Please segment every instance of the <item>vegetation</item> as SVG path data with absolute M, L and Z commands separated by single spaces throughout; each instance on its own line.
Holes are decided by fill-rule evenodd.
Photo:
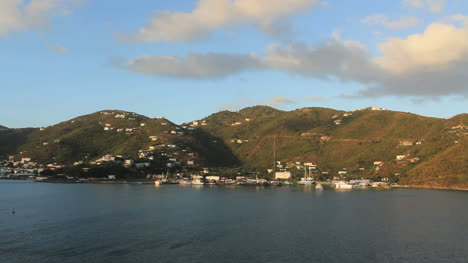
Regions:
M 318 164 L 317 175 L 327 171 L 331 177 L 341 170 L 347 170 L 352 178 L 368 177 L 381 178 L 386 177 L 404 184 L 467 187 L 468 183 L 467 157 L 465 148 L 468 123 L 468 114 L 461 114 L 449 119 L 430 118 L 408 113 L 389 111 L 374 111 L 370 109 L 348 112 L 324 108 L 304 108 L 287 112 L 264 106 L 254 106 L 236 112 L 222 111 L 209 116 L 190 127 L 191 123 L 177 125 L 163 118 L 153 119 L 133 113 L 115 110 L 108 110 L 83 116 L 42 129 L 16 129 L 0 130 L 0 155 L 15 154 L 19 157 L 30 157 L 37 161 L 70 163 L 80 160 L 93 160 L 106 154 L 122 155 L 128 158 L 138 158 L 139 151 L 154 147 L 154 152 L 169 151 L 164 145 L 175 145 L 174 152 L 187 154 L 191 153 L 190 157 L 181 154 L 176 157 L 186 162 L 190 158 L 202 167 L 209 167 L 213 173 L 232 176 L 238 173 L 250 173 L 261 178 L 268 177 L 267 168 L 272 168 L 275 160 L 285 163 L 312 162 Z M 299 177 L 304 172 L 292 166 L 291 171 Z M 374 166 L 374 161 L 382 161 L 384 166 Z M 164 164 L 153 164 L 158 169 L 164 169 Z M 396 160 L 396 155 L 405 155 L 402 160 Z M 149 136 L 157 136 L 157 141 L 150 140 Z M 126 115 L 122 119 L 116 115 Z

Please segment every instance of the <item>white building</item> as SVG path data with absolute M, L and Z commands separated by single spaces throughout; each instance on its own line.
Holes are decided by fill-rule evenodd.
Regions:
M 291 177 L 291 172 L 289 171 L 279 171 L 281 172 L 276 172 L 275 175 L 275 179 L 290 179 Z
M 206 176 L 206 180 L 210 180 L 219 181 L 220 179 L 220 177 L 218 176 Z

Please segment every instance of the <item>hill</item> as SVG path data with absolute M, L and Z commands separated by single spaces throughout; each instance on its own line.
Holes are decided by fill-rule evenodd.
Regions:
M 306 108 L 285 112 L 263 106 L 246 108 L 238 112 L 219 112 L 199 121 L 204 124 L 201 128 L 216 136 L 220 136 L 244 164 L 249 167 L 273 168 L 273 145 L 276 144 L 276 160 L 290 166 L 297 162 L 312 162 L 317 164 L 321 171 L 332 171 L 335 175 L 338 170 L 345 170 L 358 176 L 394 177 L 396 173 L 402 182 L 420 184 L 424 182 L 440 186 L 467 184 L 468 171 L 464 152 L 465 132 L 468 126 L 468 114 L 462 114 L 449 119 L 430 118 L 408 113 L 383 110 L 366 109 L 352 112 L 346 112 L 323 108 Z M 373 166 L 376 161 L 384 162 L 384 167 Z M 396 161 L 397 156 L 402 159 Z
M 106 110 L 82 116 L 45 128 L 38 129 L 30 133 L 18 149 L 23 157 L 28 157 L 41 162 L 50 162 L 55 161 L 68 164 L 82 160 L 92 160 L 107 154 L 116 155 L 121 155 L 128 158 L 138 158 L 142 152 L 155 151 L 177 152 L 181 154 L 180 159 L 195 159 L 199 164 L 216 166 L 223 165 L 229 166 L 237 164 L 237 160 L 222 143 L 214 143 L 215 139 L 201 131 L 191 131 L 175 124 L 162 117 L 153 119 L 134 113 L 116 110 Z
M 70 164 L 76 161 L 95 160 L 107 154 L 137 159 L 148 155 L 170 156 L 180 162 L 196 161 L 199 167 L 241 167 L 247 169 L 258 168 L 264 171 L 277 165 L 277 169 L 287 168 L 297 175 L 304 174 L 303 162 L 317 164 L 316 175 L 321 176 L 323 172 L 328 172 L 330 176 L 337 176 L 339 170 L 355 178 L 368 177 L 388 178 L 406 184 L 452 187 L 468 187 L 468 177 L 467 156 L 465 148 L 468 125 L 468 114 L 461 114 L 448 119 L 434 118 L 376 108 L 370 108 L 348 112 L 325 108 L 311 107 L 288 111 L 283 111 L 266 106 L 254 106 L 236 112 L 222 111 L 211 115 L 203 119 L 180 125 L 161 117 L 151 118 L 135 113 L 116 110 L 106 110 L 78 117 L 46 128 L 36 129 L 9 129 L 0 131 L 0 155 L 15 154 L 19 157 L 28 157 L 41 162 L 58 162 Z

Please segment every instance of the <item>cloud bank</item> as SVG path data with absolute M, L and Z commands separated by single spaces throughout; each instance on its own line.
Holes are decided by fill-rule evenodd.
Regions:
M 148 23 L 134 34 L 124 36 L 123 38 L 128 41 L 145 42 L 189 42 L 199 40 L 208 37 L 212 31 L 221 28 L 227 28 L 247 24 L 254 25 L 268 34 L 279 35 L 278 28 L 287 30 L 287 24 L 283 27 L 278 27 L 284 19 L 288 19 L 292 15 L 309 10 L 319 4 L 319 0 L 214 0 L 199 0 L 195 9 L 190 12 L 181 12 L 159 11 L 154 12 Z
M 315 44 L 297 43 L 269 46 L 261 55 L 251 54 L 232 54 L 212 53 L 204 54 L 192 53 L 185 57 L 153 56 L 146 56 L 138 57 L 127 62 L 123 66 L 132 71 L 160 77 L 198 79 L 208 79 L 221 78 L 245 72 L 256 71 L 284 72 L 289 74 L 319 79 L 326 79 L 347 82 L 355 82 L 364 84 L 367 88 L 360 91 L 356 96 L 384 96 L 388 95 L 434 97 L 449 95 L 458 95 L 467 96 L 468 66 L 468 23 L 459 26 L 441 23 L 432 23 L 422 33 L 410 35 L 405 38 L 390 38 L 379 44 L 380 56 L 372 56 L 363 45 L 358 42 L 342 40 L 338 38 L 332 38 L 327 41 Z M 463 22 L 466 17 L 462 15 L 458 15 L 451 18 Z

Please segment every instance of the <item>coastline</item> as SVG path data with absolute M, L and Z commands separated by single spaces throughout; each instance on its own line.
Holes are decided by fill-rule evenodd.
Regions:
M 423 185 L 393 185 L 390 187 L 394 188 L 398 188 L 417 189 L 423 189 L 442 190 L 447 190 L 464 191 L 468 191 L 468 188 L 458 187 L 442 187 Z
M 129 180 L 124 180 L 102 181 L 72 181 L 60 180 L 38 181 L 33 181 L 31 182 L 46 183 L 52 183 L 75 184 L 154 184 L 154 180 L 149 180 L 127 179 Z M 425 185 L 391 185 L 390 188 L 420 189 L 443 190 L 466 191 L 468 191 L 468 187 L 441 187 Z M 27 179 L 7 178 L 1 178 L 0 180 L 9 180 L 28 181 L 32 181 Z M 326 182 L 321 182 L 322 184 L 326 184 Z

